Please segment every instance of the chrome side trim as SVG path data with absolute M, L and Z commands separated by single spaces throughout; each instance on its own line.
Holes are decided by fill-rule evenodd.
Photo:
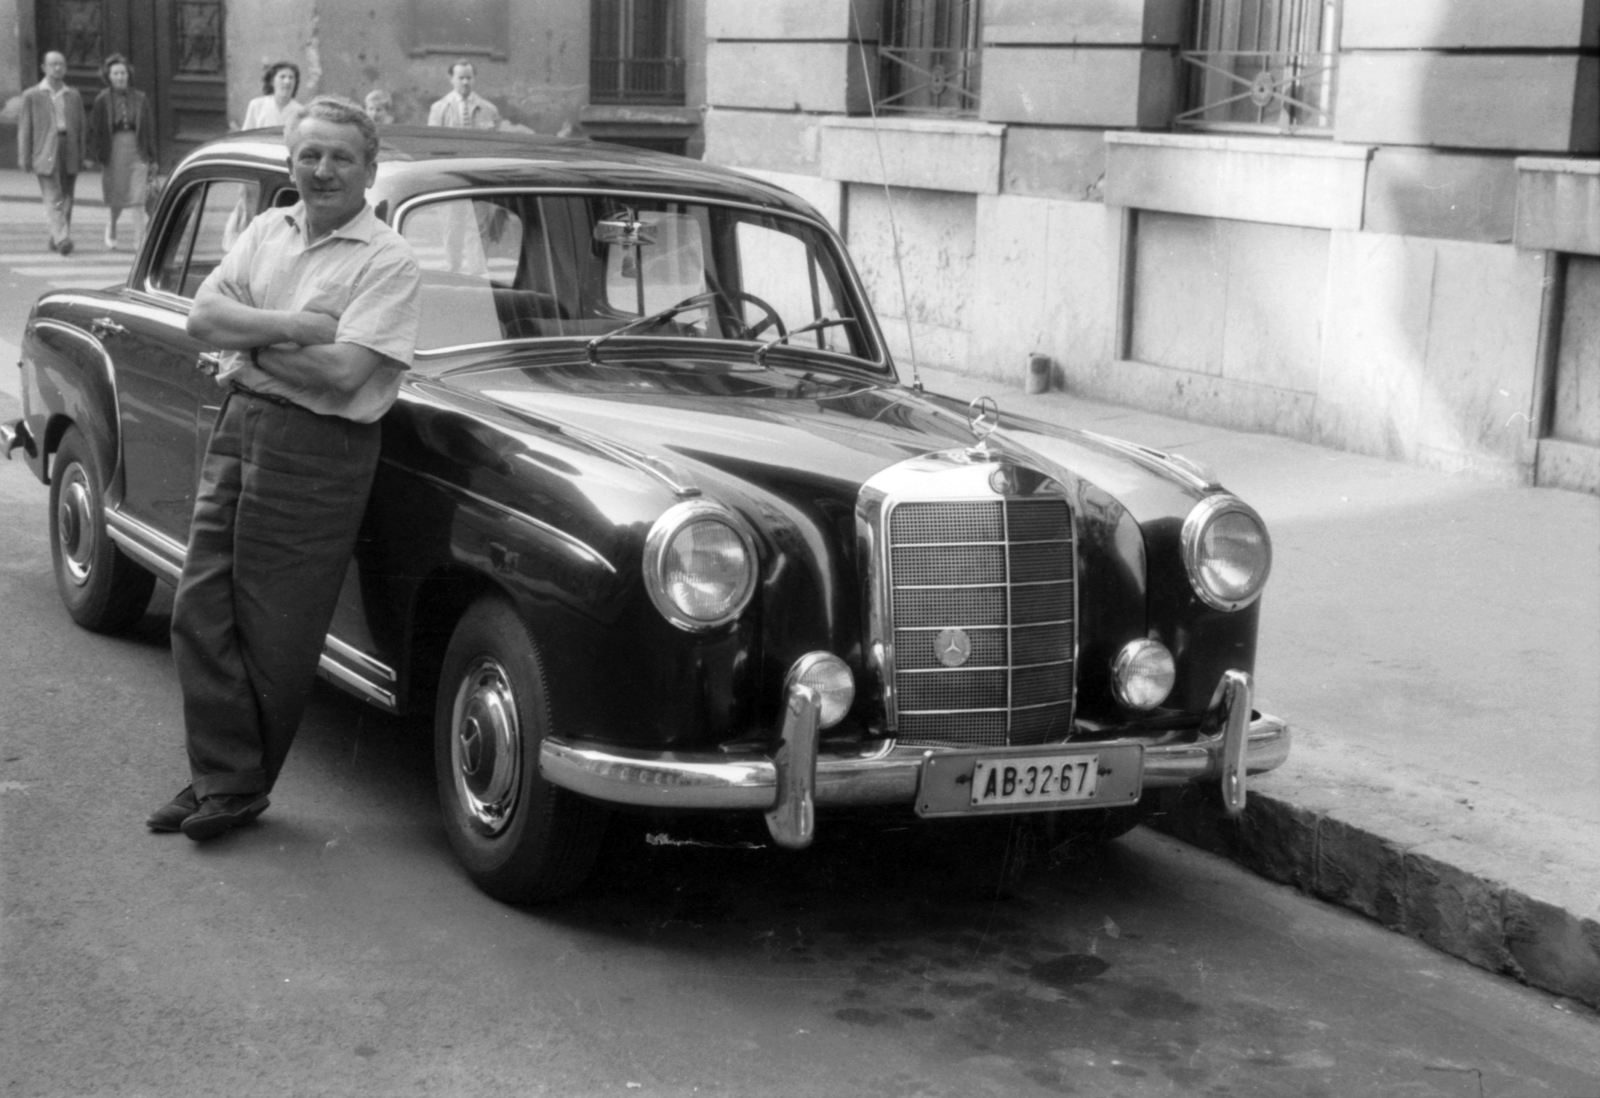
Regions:
M 397 673 L 386 664 L 334 636 L 330 632 L 325 639 L 325 646 L 335 655 L 349 662 L 379 678 L 389 682 L 397 681 Z
M 117 508 L 106 508 L 105 515 L 108 534 L 129 556 L 174 583 L 179 580 L 187 547 Z
M 319 660 L 319 673 L 336 685 L 391 713 L 399 711 L 395 694 L 374 684 L 354 670 L 338 662 L 330 652 L 324 651 Z M 331 635 L 327 640 L 333 642 Z M 389 672 L 391 679 L 394 673 Z
M 559 786 L 607 802 L 659 808 L 773 810 L 778 802 L 778 765 L 767 756 L 739 757 L 713 752 L 701 753 L 645 752 L 549 737 L 541 743 L 539 766 L 544 778 Z M 886 745 L 874 751 L 818 754 L 813 802 L 819 807 L 914 804 L 924 756 L 936 749 L 895 749 Z M 1223 770 L 1223 735 L 1193 743 L 1145 746 L 1144 789 L 1220 780 Z M 1274 770 L 1288 758 L 1291 732 L 1284 720 L 1257 714 L 1249 723 L 1242 754 L 1245 772 L 1253 774 Z M 996 750 L 1035 754 L 1058 744 Z M 1112 745 L 1137 744 L 1138 740 L 1115 740 Z
M 398 712 L 397 695 L 385 685 L 397 683 L 397 673 L 390 666 L 329 633 L 324 639 L 324 650 L 319 659 L 319 673 L 336 685 L 389 712 Z M 186 548 L 175 540 L 119 510 L 109 508 L 105 511 L 108 535 L 132 558 L 176 585 L 181 577 Z

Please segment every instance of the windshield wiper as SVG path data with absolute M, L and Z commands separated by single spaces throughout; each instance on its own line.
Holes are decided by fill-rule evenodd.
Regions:
M 656 325 L 671 319 L 680 313 L 695 308 L 711 304 L 717 298 L 715 292 L 704 292 L 685 299 L 665 309 L 636 319 L 590 340 L 587 345 L 588 360 L 593 366 L 602 364 L 599 355 L 599 347 L 613 337 Z
M 855 318 L 841 316 L 839 317 L 822 317 L 771 340 L 761 344 L 754 353 L 754 361 L 757 366 L 764 366 L 766 355 L 772 347 L 786 342 L 795 336 L 836 326 L 855 323 Z

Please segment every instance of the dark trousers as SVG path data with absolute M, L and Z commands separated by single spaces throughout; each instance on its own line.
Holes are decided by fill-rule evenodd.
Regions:
M 322 646 L 349 563 L 377 464 L 380 434 L 378 424 L 361 424 L 235 391 L 223 403 L 203 465 L 184 568 L 172 611 L 172 648 L 182 691 L 192 779 L 197 796 L 265 792 L 273 787 L 293 739 L 315 677 Z

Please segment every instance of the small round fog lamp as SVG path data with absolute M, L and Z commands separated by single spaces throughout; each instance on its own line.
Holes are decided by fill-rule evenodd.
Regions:
M 838 657 L 828 652 L 813 652 L 801 657 L 790 669 L 785 684 L 786 692 L 797 684 L 804 684 L 816 690 L 821 700 L 819 727 L 825 729 L 838 724 L 848 712 L 854 700 L 854 686 L 853 675 L 848 665 Z
M 1172 655 L 1165 645 L 1153 639 L 1140 639 L 1125 645 L 1113 661 L 1113 680 L 1115 692 L 1122 703 L 1134 709 L 1147 710 L 1155 708 L 1167 699 L 1175 682 L 1175 663 Z

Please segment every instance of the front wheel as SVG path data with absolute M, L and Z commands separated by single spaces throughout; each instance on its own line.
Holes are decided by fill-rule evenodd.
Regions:
M 142 618 L 154 588 L 155 576 L 125 555 L 107 534 L 103 495 L 105 480 L 93 449 L 78 427 L 70 427 L 64 435 L 54 457 L 49 497 L 51 553 L 58 592 L 72 619 L 81 626 L 99 633 L 116 633 L 128 630 Z
M 458 623 L 445 655 L 435 713 L 435 766 L 442 814 L 449 841 L 473 881 L 488 894 L 509 903 L 524 904 L 560 898 L 576 890 L 588 876 L 598 855 L 608 815 L 606 809 L 547 782 L 538 771 L 539 746 L 551 727 L 543 666 L 532 637 L 516 611 L 501 597 L 485 597 L 473 604 Z

